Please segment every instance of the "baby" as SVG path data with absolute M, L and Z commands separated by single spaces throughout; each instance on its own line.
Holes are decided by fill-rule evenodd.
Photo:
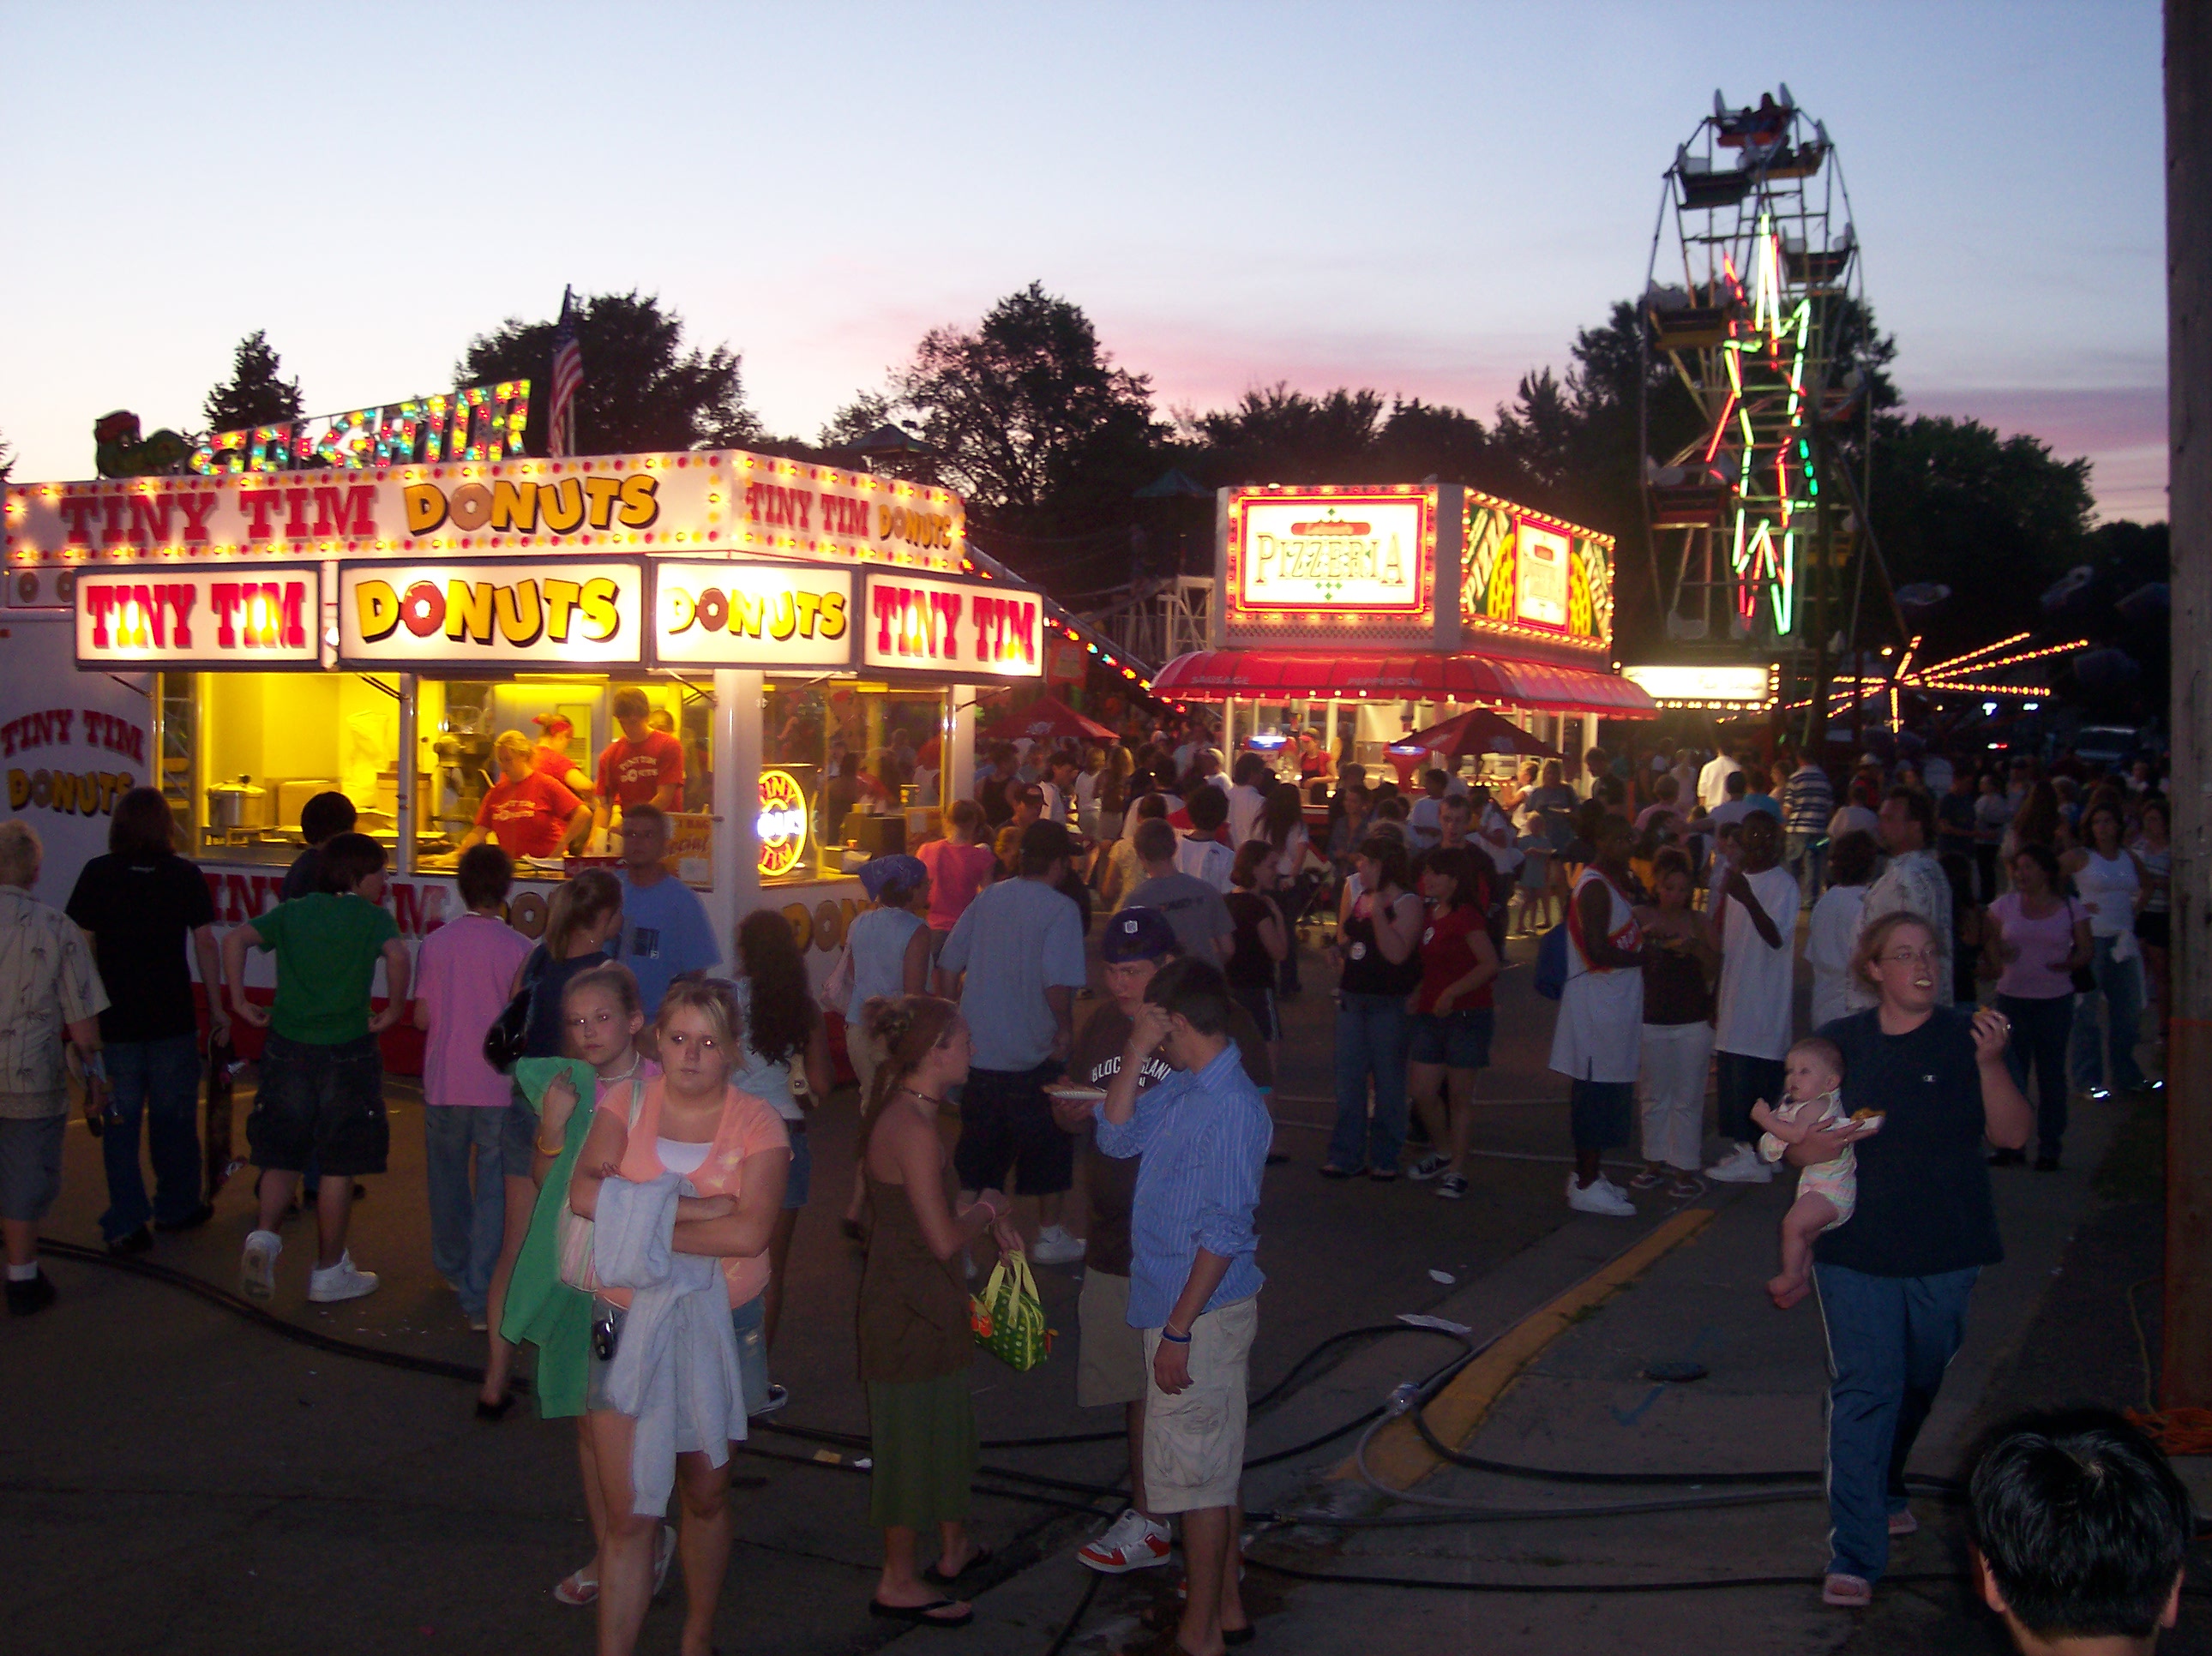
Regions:
M 1848 1143 L 1834 1160 L 1802 1169 L 1796 1198 L 1783 1219 L 1781 1232 L 1781 1271 L 1766 1287 L 1778 1308 L 1789 1309 L 1810 1292 L 1813 1243 L 1819 1234 L 1847 1222 L 1856 1208 L 1855 1154 Z M 1752 1107 L 1751 1119 L 1764 1130 L 1759 1152 L 1769 1162 L 1780 1160 L 1786 1149 L 1819 1131 L 1850 1121 L 1840 1104 L 1842 1055 L 1835 1043 L 1816 1036 L 1800 1040 L 1789 1049 L 1785 1064 L 1786 1101 L 1778 1111 L 1761 1100 Z M 1879 1127 L 1879 1115 L 1856 1125 L 1859 1137 Z

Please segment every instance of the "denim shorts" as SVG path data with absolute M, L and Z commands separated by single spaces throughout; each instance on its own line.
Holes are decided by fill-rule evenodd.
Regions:
M 740 1380 L 748 1414 L 756 1412 L 767 1402 L 770 1386 L 765 1334 L 765 1295 L 732 1308 L 730 1313 L 736 1343 Z M 594 1349 L 589 1352 L 586 1404 L 586 1411 L 611 1411 L 605 1391 L 613 1363 L 601 1359 Z M 604 1313 L 612 1316 L 617 1347 L 626 1313 L 622 1309 L 594 1301 L 593 1321 Z
M 809 1134 L 804 1123 L 787 1121 L 790 1143 L 790 1161 L 782 1207 L 787 1210 L 802 1209 L 807 1204 L 811 1191 L 811 1154 Z
M 59 1193 L 67 1114 L 59 1112 L 47 1116 L 24 1119 L 0 1117 L 0 1219 L 33 1224 L 44 1219 Z
M 501 1113 L 500 1149 L 503 1170 L 511 1176 L 531 1177 L 540 1119 L 538 1111 L 529 1103 L 519 1083 L 512 1088 L 509 1102 Z
M 313 1162 L 324 1175 L 352 1176 L 385 1172 L 389 1145 L 389 1126 L 382 1092 L 382 1071 L 377 1039 L 374 1034 L 331 1045 L 295 1042 L 271 1031 L 267 1036 L 261 1061 L 259 1087 L 246 1126 L 254 1165 L 264 1169 L 302 1173 Z
M 1487 1068 L 1495 1019 L 1494 1007 L 1464 1009 L 1443 1014 L 1416 1014 L 1412 1017 L 1409 1062 L 1469 1071 Z
M 963 1190 L 1006 1189 L 1010 1172 L 1017 1175 L 1020 1194 L 1036 1196 L 1065 1193 L 1073 1186 L 1074 1138 L 1059 1128 L 1042 1087 L 1061 1067 L 1049 1061 L 1030 1071 L 1005 1071 L 971 1068 L 961 1097 L 961 1132 L 954 1149 L 954 1166 Z

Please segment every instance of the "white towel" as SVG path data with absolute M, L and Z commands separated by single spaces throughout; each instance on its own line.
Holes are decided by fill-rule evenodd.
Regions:
M 611 1177 L 601 1185 L 594 1224 L 593 1264 L 603 1285 L 634 1289 L 605 1388 L 611 1406 L 635 1420 L 631 1467 L 634 1514 L 653 1517 L 664 1513 L 673 1485 L 675 1458 L 679 1453 L 704 1452 L 715 1467 L 726 1463 L 729 1442 L 747 1437 L 745 1405 L 721 1262 L 710 1257 L 675 1253 L 671 1247 L 677 1198 L 691 1192 L 682 1176 L 671 1172 L 645 1184 Z

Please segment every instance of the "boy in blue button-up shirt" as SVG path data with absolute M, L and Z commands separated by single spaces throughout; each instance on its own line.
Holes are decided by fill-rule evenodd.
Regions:
M 1144 1331 L 1150 1370 L 1144 1449 L 1147 1491 L 1155 1512 L 1182 1513 L 1189 1590 L 1178 1640 L 1189 1653 L 1220 1651 L 1224 1635 L 1249 1627 L 1236 1580 L 1238 1561 L 1231 1543 L 1239 1526 L 1249 1361 L 1261 1285 L 1254 1218 L 1273 1127 L 1262 1098 L 1243 1072 L 1238 1047 L 1228 1034 L 1231 992 L 1218 967 L 1184 958 L 1161 970 L 1148 985 L 1118 1071 L 1097 1109 L 1098 1148 L 1111 1157 L 1140 1157 L 1133 1212 L 1129 1325 Z M 1176 1072 L 1139 1093 L 1136 1079 L 1156 1051 Z

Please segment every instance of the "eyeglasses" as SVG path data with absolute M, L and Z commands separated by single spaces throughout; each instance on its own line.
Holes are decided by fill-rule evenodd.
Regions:
M 1878 958 L 1884 963 L 1907 964 L 1933 964 L 1942 959 L 1941 951 L 1931 948 L 1915 950 L 1897 950 L 1886 953 Z

